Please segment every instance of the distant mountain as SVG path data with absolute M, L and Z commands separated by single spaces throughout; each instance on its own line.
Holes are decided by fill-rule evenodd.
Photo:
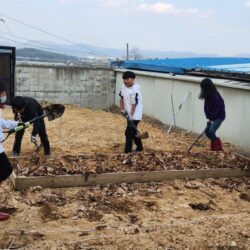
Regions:
M 245 58 L 250 58 L 250 54 L 244 53 L 240 54 L 234 56 L 236 57 Z
M 140 52 L 144 55 L 146 56 L 144 57 L 151 58 L 184 58 L 201 57 L 217 57 L 220 55 L 214 54 L 207 54 L 199 53 L 189 52 L 183 51 L 184 52 L 173 51 L 150 51 L 144 50 Z
M 17 57 L 17 59 L 23 60 L 27 60 L 46 61 L 61 62 L 65 62 L 69 61 L 78 62 L 79 60 L 79 58 L 72 56 L 62 54 L 58 53 L 54 53 L 46 51 L 30 48 L 24 48 L 20 49 L 17 49 L 16 53 Z
M 35 40 L 27 42 L 29 45 L 34 43 L 34 47 L 43 48 L 43 50 L 50 51 L 54 53 L 58 52 L 63 54 L 68 55 L 79 57 L 92 58 L 90 57 L 100 58 L 105 57 L 114 59 L 118 58 L 120 59 L 125 58 L 126 52 L 125 48 L 123 49 L 117 49 L 109 48 L 94 46 L 87 44 L 83 43 L 75 44 L 62 44 L 46 41 L 40 41 Z M 141 50 L 137 48 L 130 48 L 130 59 L 134 59 L 134 57 L 139 57 L 138 59 L 170 58 L 179 58 L 202 57 L 216 57 L 219 55 L 213 54 L 207 54 L 190 52 L 182 51 L 184 52 L 173 51 L 145 50 Z
M 32 57 L 41 56 L 42 58 L 46 57 L 54 59 L 55 58 L 59 58 L 59 60 L 78 60 L 75 58 L 82 58 L 82 60 L 88 59 L 90 60 L 98 58 L 121 59 L 126 59 L 126 49 L 117 49 L 109 48 L 94 46 L 87 44 L 83 43 L 75 44 L 62 44 L 53 42 L 45 41 L 32 40 L 27 42 L 27 46 L 23 46 L 20 49 L 20 45 L 17 47 L 19 51 L 18 55 L 27 56 L 26 51 Z M 148 50 L 141 50 L 138 48 L 131 48 L 129 52 L 130 59 L 154 59 L 177 58 L 210 57 L 219 57 L 222 55 L 212 54 L 198 53 L 186 51 L 170 51 Z M 245 57 L 250 58 L 250 54 L 240 54 L 233 57 Z M 37 48 L 31 51 L 31 49 L 25 50 L 30 47 Z M 50 52 L 45 56 L 44 52 Z M 39 51 L 43 51 L 42 54 L 37 52 Z

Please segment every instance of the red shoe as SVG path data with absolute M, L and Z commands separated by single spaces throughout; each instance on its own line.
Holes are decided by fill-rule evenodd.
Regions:
M 4 213 L 0 212 L 0 221 L 8 220 L 10 216 L 8 213 Z
M 221 142 L 220 138 L 217 138 L 216 143 L 216 151 L 223 151 L 222 143 Z
M 217 143 L 216 145 L 217 141 L 217 140 L 212 141 L 211 139 L 211 151 L 217 151 L 216 149 L 217 147 Z
M 222 143 L 221 142 L 220 138 L 217 138 L 216 140 L 211 143 L 211 150 L 214 151 L 223 151 Z

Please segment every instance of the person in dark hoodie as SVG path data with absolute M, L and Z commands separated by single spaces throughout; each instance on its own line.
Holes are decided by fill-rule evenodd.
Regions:
M 211 150 L 214 151 L 223 151 L 222 143 L 221 142 L 220 138 L 216 136 L 216 132 L 221 125 L 225 118 L 226 117 L 224 100 L 220 94 L 217 90 L 211 79 L 207 78 L 206 78 L 201 81 L 200 86 L 201 90 L 199 98 L 204 100 L 204 110 L 206 117 L 208 120 L 208 124 L 207 128 L 205 132 L 207 137 L 211 140 Z
M 15 120 L 19 120 L 19 121 L 24 123 L 38 116 L 43 115 L 43 111 L 42 107 L 35 99 L 30 97 L 25 97 L 17 96 L 13 98 L 11 103 L 13 111 L 15 115 Z M 44 154 L 48 156 L 49 154 L 50 156 L 50 146 L 46 130 L 44 119 L 40 119 L 33 124 L 33 128 L 31 136 L 31 141 L 36 141 L 35 137 L 36 137 L 37 133 L 39 134 L 44 150 Z M 24 130 L 23 130 L 16 132 L 12 155 L 17 157 L 20 153 L 21 147 L 21 143 L 24 132 Z

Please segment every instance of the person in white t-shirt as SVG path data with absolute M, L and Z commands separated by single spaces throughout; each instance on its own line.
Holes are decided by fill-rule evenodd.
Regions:
M 6 101 L 6 95 L 4 83 L 0 81 L 0 183 L 9 177 L 12 172 L 12 167 L 6 154 L 5 154 L 3 146 L 2 147 L 1 141 L 3 140 L 3 136 L 2 129 L 6 129 L 10 130 L 16 128 L 18 125 L 18 121 L 14 121 L 8 120 L 3 119 L 1 115 L 1 109 L 3 109 Z M 0 210 L 0 221 L 5 220 L 7 220 L 9 218 L 9 214 L 5 213 L 2 213 Z
M 131 71 L 124 72 L 122 79 L 123 77 L 124 84 L 123 84 L 119 94 L 120 98 L 120 108 L 122 113 L 127 113 L 130 121 L 129 122 L 128 120 L 126 129 L 125 133 L 126 139 L 125 149 L 125 153 L 129 153 L 132 152 L 132 148 L 133 142 L 134 141 L 137 147 L 136 146 L 136 151 L 142 151 L 143 147 L 141 139 L 137 136 L 137 132 L 130 124 L 131 121 L 136 127 L 137 127 L 142 118 L 142 96 L 140 86 L 139 84 L 135 82 L 136 75 Z

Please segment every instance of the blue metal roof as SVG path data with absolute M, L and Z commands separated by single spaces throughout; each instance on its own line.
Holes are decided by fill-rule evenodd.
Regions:
M 214 66 L 210 66 L 206 68 L 213 70 L 217 70 L 231 72 L 237 72 L 246 73 L 250 74 L 250 63 L 246 63 L 242 64 L 234 64 Z
M 151 71 L 172 73 L 181 74 L 185 74 L 186 71 L 191 70 L 213 70 L 229 72 L 236 72 L 249 73 L 250 63 L 250 58 L 241 58 L 219 57 L 205 57 L 203 58 L 186 58 L 170 59 L 148 60 L 135 60 L 119 62 L 112 62 L 112 66 L 120 67 L 130 69 L 134 69 Z

